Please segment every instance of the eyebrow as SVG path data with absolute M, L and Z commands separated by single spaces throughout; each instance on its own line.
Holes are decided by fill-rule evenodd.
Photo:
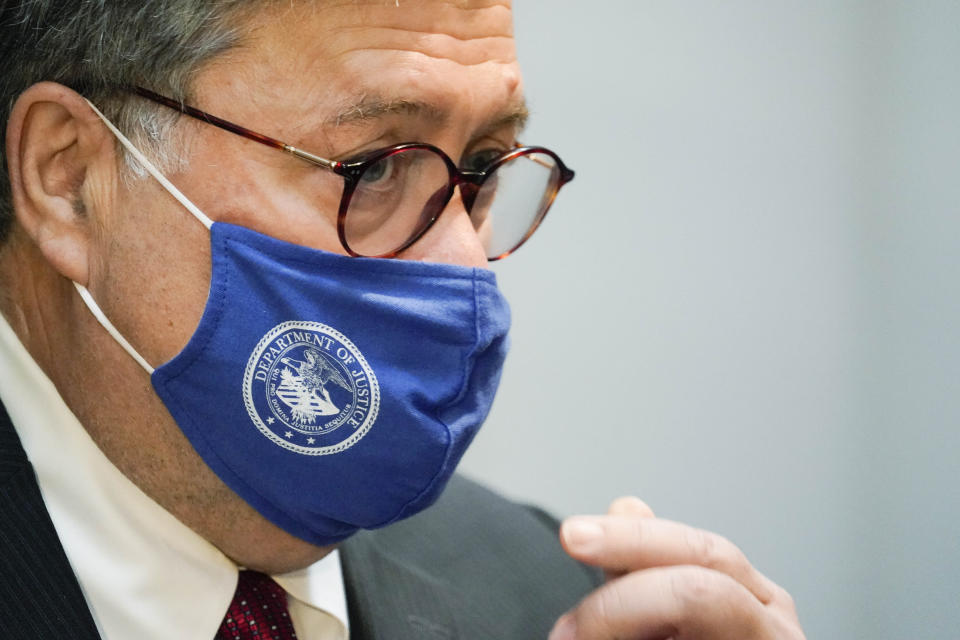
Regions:
M 334 127 L 357 125 L 395 115 L 405 115 L 425 118 L 438 125 L 448 124 L 450 120 L 449 112 L 434 105 L 422 101 L 403 99 L 389 99 L 365 95 L 356 102 L 342 109 L 335 115 L 327 119 L 325 124 Z M 492 118 L 483 128 L 485 132 L 511 126 L 518 132 L 524 129 L 529 119 L 530 113 L 525 103 L 521 101 Z

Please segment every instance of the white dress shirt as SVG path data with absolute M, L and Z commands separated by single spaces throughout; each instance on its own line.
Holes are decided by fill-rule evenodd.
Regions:
M 238 567 L 220 551 L 173 516 L 134 485 L 103 454 L 61 398 L 51 381 L 33 360 L 4 318 L 0 315 L 0 398 L 11 418 L 35 471 L 46 506 L 103 640 L 158 639 L 213 640 L 236 589 Z M 307 569 L 272 577 L 287 593 L 291 618 L 299 638 L 306 640 L 346 640 L 349 635 L 346 598 L 336 550 Z

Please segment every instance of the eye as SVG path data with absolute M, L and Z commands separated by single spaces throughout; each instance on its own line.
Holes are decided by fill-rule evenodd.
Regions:
M 491 164 L 503 155 L 505 151 L 498 149 L 485 149 L 468 155 L 463 158 L 461 164 L 460 170 L 476 172 L 482 172 L 488 169 Z
M 395 155 L 390 155 L 369 166 L 362 175 L 360 181 L 363 187 L 376 189 L 383 188 L 390 183 L 399 168 L 397 166 L 398 160 Z

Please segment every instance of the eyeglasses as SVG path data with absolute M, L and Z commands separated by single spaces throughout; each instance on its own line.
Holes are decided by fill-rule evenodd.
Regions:
M 366 153 L 357 158 L 341 161 L 323 158 L 137 86 L 133 92 L 145 98 L 248 139 L 281 150 L 342 177 L 344 182 L 338 210 L 337 231 L 341 245 L 350 256 L 392 258 L 419 240 L 436 222 L 459 186 L 462 201 L 483 244 L 489 261 L 501 259 L 518 249 L 538 228 L 561 187 L 573 179 L 574 174 L 553 151 L 542 147 L 519 146 L 504 153 L 480 154 L 482 166 L 476 169 L 461 169 L 440 149 L 430 144 L 413 142 L 400 144 Z

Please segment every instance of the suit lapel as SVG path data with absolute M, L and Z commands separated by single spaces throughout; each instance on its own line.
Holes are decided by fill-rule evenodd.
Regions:
M 99 634 L 73 571 L 66 556 L 44 504 L 34 473 L 6 411 L 0 403 L 0 637 L 7 639 L 56 640 L 100 640 Z
M 340 548 L 350 616 L 351 640 L 373 640 L 387 638 L 417 638 L 421 640 L 455 640 L 464 636 L 461 631 L 468 633 L 471 639 L 495 637 L 484 632 L 484 621 L 471 619 L 471 609 L 458 590 L 447 581 L 405 563 L 377 544 L 377 532 L 360 532 L 350 539 Z

